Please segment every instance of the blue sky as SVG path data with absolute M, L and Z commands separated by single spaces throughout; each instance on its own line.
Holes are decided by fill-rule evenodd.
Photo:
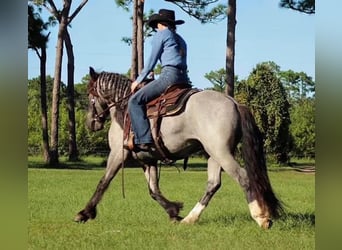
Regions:
M 293 70 L 297 72 L 303 71 L 314 78 L 315 74 L 315 23 L 313 15 L 308 15 L 278 7 L 279 1 L 269 0 L 253 1 L 237 1 L 236 49 L 235 62 L 235 73 L 241 79 L 245 79 L 259 62 L 273 61 L 280 66 L 281 70 Z M 131 49 L 128 45 L 121 41 L 122 37 L 130 37 L 132 30 L 130 18 L 131 14 L 117 7 L 114 0 L 104 0 L 100 1 L 89 1 L 83 9 L 74 20 L 69 30 L 73 44 L 75 59 L 75 83 L 81 82 L 82 77 L 89 73 L 89 65 L 100 71 L 107 71 L 119 73 L 126 73 L 130 66 Z M 188 60 L 189 76 L 195 87 L 204 88 L 213 86 L 203 75 L 213 70 L 217 70 L 225 67 L 226 39 L 226 19 L 216 24 L 202 24 L 182 11 L 176 6 L 167 2 L 156 0 L 145 0 L 145 12 L 153 8 L 156 12 L 161 8 L 173 9 L 176 13 L 176 19 L 182 19 L 186 23 L 177 27 L 178 33 L 182 35 L 188 44 Z M 57 26 L 51 29 L 50 40 L 48 47 L 47 74 L 53 76 L 54 70 L 57 34 Z M 39 61 L 37 55 L 29 49 L 28 56 L 28 79 L 39 76 Z M 148 58 L 152 39 L 148 39 L 145 43 L 145 61 Z M 63 62 L 62 81 L 67 83 L 66 66 L 66 53 Z M 72 8 L 76 8 L 80 1 L 74 1 Z M 43 18 L 47 15 L 47 11 L 43 8 Z M 228 3 L 225 0 L 221 3 Z

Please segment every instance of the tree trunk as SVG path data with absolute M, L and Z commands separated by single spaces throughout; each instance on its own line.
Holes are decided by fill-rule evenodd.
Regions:
M 132 37 L 132 50 L 131 69 L 131 79 L 134 80 L 137 78 L 138 74 L 138 60 L 137 41 L 137 26 L 138 5 L 138 1 L 141 1 L 139 0 L 134 0 L 133 11 L 133 19 L 132 26 L 133 30 Z
M 58 146 L 58 140 L 59 118 L 59 107 L 60 93 L 61 73 L 63 53 L 63 48 L 64 34 L 67 27 L 68 15 L 71 6 L 66 4 L 63 9 L 59 24 L 59 28 L 56 49 L 55 67 L 53 88 L 52 99 L 51 125 L 51 158 L 50 165 L 54 166 L 58 165 L 59 161 Z
M 73 47 L 68 29 L 66 28 L 64 36 L 64 40 L 67 54 L 68 58 L 67 71 L 67 76 L 68 81 L 67 86 L 67 101 L 68 101 L 67 105 L 69 121 L 68 125 L 69 131 L 69 159 L 70 161 L 74 161 L 78 160 L 78 153 L 76 139 L 75 111 L 74 90 L 74 58 Z
M 234 97 L 234 84 L 235 74 L 234 70 L 235 52 L 235 37 L 236 15 L 236 0 L 228 0 L 227 21 L 227 38 L 226 43 L 227 47 L 226 54 L 226 94 L 232 97 Z
M 143 20 L 144 14 L 144 1 L 142 0 L 138 0 L 137 17 L 137 47 L 136 52 L 137 50 L 138 64 L 138 74 L 140 74 L 144 67 L 144 24 Z
M 47 107 L 46 85 L 46 56 L 47 58 L 46 51 L 46 44 L 43 44 L 42 49 L 41 47 L 40 68 L 40 92 L 41 98 L 40 96 L 41 106 L 41 111 L 42 133 L 42 139 L 43 137 L 42 146 L 44 160 L 46 164 L 50 164 L 50 150 L 49 145 L 48 128 Z

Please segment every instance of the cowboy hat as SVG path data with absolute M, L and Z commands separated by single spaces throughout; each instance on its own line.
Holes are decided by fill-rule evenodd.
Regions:
M 173 10 L 161 9 L 160 9 L 158 13 L 159 14 L 154 14 L 147 20 L 147 24 L 152 28 L 154 29 L 157 27 L 157 23 L 162 22 L 166 22 L 171 24 L 178 25 L 182 24 L 185 22 L 182 20 L 175 20 L 175 13 Z

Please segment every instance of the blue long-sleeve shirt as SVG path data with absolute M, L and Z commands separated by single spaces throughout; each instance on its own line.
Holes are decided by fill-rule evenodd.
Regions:
M 152 43 L 152 48 L 150 56 L 144 68 L 141 73 L 136 80 L 139 84 L 143 81 L 154 68 L 159 59 L 162 67 L 167 66 L 173 66 L 183 70 L 187 70 L 187 47 L 186 43 L 182 37 L 175 32 L 172 31 L 167 28 L 163 30 L 156 32 L 153 38 Z

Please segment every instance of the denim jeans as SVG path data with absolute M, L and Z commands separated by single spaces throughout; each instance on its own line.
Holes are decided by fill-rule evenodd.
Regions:
M 150 143 L 154 142 L 151 133 L 149 120 L 146 115 L 146 104 L 150 101 L 156 98 L 162 94 L 168 87 L 175 84 L 184 83 L 188 83 L 188 79 L 186 71 L 181 70 L 174 67 L 168 66 L 163 67 L 160 75 L 158 79 L 156 79 L 137 91 L 137 92 L 130 97 L 128 104 L 128 109 L 134 134 L 134 144 Z

